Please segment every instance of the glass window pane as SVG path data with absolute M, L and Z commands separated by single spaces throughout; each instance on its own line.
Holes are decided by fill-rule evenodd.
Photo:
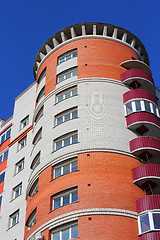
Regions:
M 127 114 L 133 113 L 132 112 L 132 107 L 131 103 L 130 103 L 126 105 Z
M 53 234 L 53 240 L 60 240 L 60 232 L 57 232 Z
M 155 116 L 157 113 L 156 112 L 156 108 L 153 104 L 153 109 Z
M 60 201 L 60 197 L 56 198 L 54 200 L 54 209 L 56 209 L 60 207 L 61 206 Z
M 64 78 L 65 80 L 64 75 L 58 77 L 58 82 L 60 82 L 64 80 Z
M 70 113 L 68 113 L 64 115 L 65 121 L 71 120 L 70 119 Z
M 73 57 L 77 57 L 77 51 L 76 51 L 74 52 L 73 53 Z
M 69 240 L 69 229 L 66 229 L 62 231 L 62 240 Z
M 146 101 L 144 101 L 145 106 L 145 110 L 148 112 L 151 112 L 150 105 L 150 103 Z
M 60 95 L 56 98 L 58 98 L 58 102 L 62 101 L 63 99 L 63 95 L 64 94 Z
M 77 88 L 76 88 L 72 90 L 72 96 L 78 95 L 77 94 Z
M 0 176 L 0 185 L 4 180 L 5 176 L 5 172 L 3 172 Z
M 62 141 L 58 141 L 57 143 L 56 141 L 56 150 L 58 150 L 58 149 L 62 148 Z
M 0 158 L 0 164 L 3 160 L 3 155 L 1 155 Z
M 8 150 L 4 153 L 4 157 L 3 161 L 5 161 L 8 157 Z
M 6 134 L 6 139 L 8 139 L 10 137 L 11 129 L 9 129 Z
M 71 58 L 71 54 L 70 54 L 66 56 L 66 60 L 72 59 Z
M 70 172 L 70 168 L 69 164 L 65 165 L 63 167 L 63 174 L 66 174 Z
M 69 98 L 70 96 L 70 91 L 69 91 L 65 93 L 65 99 Z
M 136 111 L 141 111 L 141 105 L 139 101 L 136 101 L 135 103 L 136 107 Z
M 77 118 L 77 110 L 74 110 L 72 113 L 72 119 Z
M 73 136 L 72 139 L 72 143 L 77 143 L 78 142 L 78 138 L 77 134 Z
M 78 191 L 77 190 L 73 192 L 72 193 L 72 203 L 75 202 L 79 201 L 78 200 Z
M 77 161 L 73 162 L 72 163 L 72 172 L 75 171 L 77 171 L 78 170 Z
M 78 236 L 78 225 L 74 226 L 72 226 L 71 229 L 71 238 L 77 238 Z
M 59 63 L 61 63 L 65 61 L 65 60 L 64 56 L 63 58 L 59 59 Z
M 70 144 L 70 138 L 66 138 L 64 141 L 64 146 L 66 146 Z
M 2 196 L 0 196 L 0 208 L 1 206 L 2 200 Z
M 71 76 L 71 72 L 67 73 L 66 74 L 66 79 L 70 78 Z
M 59 177 L 60 175 L 61 177 L 61 167 L 57 168 L 55 170 L 55 178 Z
M 72 76 L 77 76 L 77 69 L 72 72 Z
M 63 198 L 63 205 L 66 205 L 70 203 L 69 198 L 69 193 L 67 196 L 66 194 Z
M 1 145 L 5 140 L 5 133 L 1 138 Z
M 57 117 L 57 125 L 61 124 L 63 121 L 63 117 L 61 116 L 59 117 Z
M 160 213 L 153 213 L 154 229 L 160 229 Z
M 149 218 L 148 214 L 146 214 L 140 217 L 140 219 L 141 229 L 142 233 L 147 231 L 150 230 Z

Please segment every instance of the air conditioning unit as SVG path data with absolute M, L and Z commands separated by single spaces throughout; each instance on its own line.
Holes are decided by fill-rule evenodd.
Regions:
M 35 235 L 35 240 L 42 240 L 43 238 L 42 233 L 40 232 L 36 234 Z

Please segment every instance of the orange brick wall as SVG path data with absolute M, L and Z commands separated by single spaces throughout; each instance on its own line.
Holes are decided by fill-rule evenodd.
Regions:
M 51 181 L 52 171 L 52 166 L 50 166 L 39 175 L 39 181 L 38 192 L 32 198 L 28 197 L 27 202 L 26 220 L 33 210 L 37 207 L 37 223 L 27 233 L 27 228 L 26 226 L 25 239 L 36 229 L 46 222 L 56 217 L 66 213 L 82 209 L 99 208 L 110 208 L 130 210 L 136 212 L 136 208 L 135 204 L 136 200 L 146 195 L 132 183 L 132 169 L 140 165 L 140 163 L 134 158 L 122 154 L 102 152 L 92 152 L 88 157 L 86 152 L 78 155 L 78 171 L 64 175 Z M 74 186 L 78 186 L 78 202 L 61 207 L 51 212 L 51 197 L 52 195 Z M 115 218 L 115 216 L 104 216 L 106 223 L 111 221 L 107 219 L 115 220 L 114 229 L 117 225 L 117 233 L 119 237 L 124 234 L 124 226 L 128 227 L 127 233 L 128 235 L 132 227 L 134 230 L 134 238 L 129 237 L 121 238 L 122 239 L 136 239 L 138 233 L 137 228 L 137 221 L 124 217 L 118 216 Z M 107 236 L 113 239 L 113 232 L 106 227 Z M 82 234 L 81 239 L 88 240 Z M 102 231 L 102 229 L 94 231 Z M 101 229 L 101 224 L 98 225 Z M 119 223 L 122 221 L 121 226 Z M 126 225 L 132 223 L 128 226 Z
M 37 80 L 45 66 L 47 70 L 46 73 L 46 78 L 45 95 L 47 95 L 56 88 L 56 76 L 57 58 L 62 54 L 77 47 L 78 55 L 78 79 L 82 78 L 91 77 L 102 77 L 120 80 L 120 75 L 126 70 L 120 66 L 120 63 L 127 60 L 132 59 L 132 55 L 135 59 L 139 59 L 137 53 L 130 48 L 120 43 L 115 42 L 111 40 L 101 39 L 80 39 L 82 40 L 77 40 L 67 44 L 58 49 L 53 53 L 44 61 L 39 70 Z M 87 64 L 87 66 L 84 65 Z

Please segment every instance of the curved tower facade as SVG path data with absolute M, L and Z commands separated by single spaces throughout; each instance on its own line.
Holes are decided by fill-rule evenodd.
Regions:
M 24 199 L 20 202 L 23 210 L 17 205 L 15 209 L 15 215 L 18 211 L 18 222 L 23 221 L 22 227 L 25 240 L 43 239 L 48 240 L 65 240 L 72 239 L 95 240 L 130 239 L 135 240 L 139 238 L 143 240 L 160 239 L 160 198 L 159 194 L 160 174 L 159 160 L 160 154 L 160 115 L 158 99 L 158 91 L 154 86 L 147 53 L 143 45 L 138 38 L 128 31 L 113 25 L 98 23 L 85 23 L 71 26 L 57 33 L 45 42 L 37 54 L 34 64 L 34 74 L 36 82 L 28 91 L 28 99 L 31 114 L 29 115 L 30 125 L 18 137 L 15 130 L 11 136 L 10 149 L 14 148 L 16 141 L 21 151 L 21 145 L 26 145 L 26 151 L 22 153 L 26 158 L 26 169 L 20 177 L 25 179 L 23 193 Z M 9 182 L 9 176 L 6 180 L 6 189 Z M 10 216 L 12 221 L 14 211 Z

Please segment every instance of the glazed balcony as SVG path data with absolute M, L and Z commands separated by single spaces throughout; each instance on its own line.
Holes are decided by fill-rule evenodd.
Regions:
M 134 99 L 146 99 L 156 104 L 157 104 L 157 102 L 155 96 L 148 91 L 143 89 L 136 89 L 129 91 L 124 94 L 123 97 L 123 102 L 125 103 Z
M 141 213 L 148 210 L 152 210 L 157 209 L 155 210 L 160 210 L 160 195 L 150 195 L 145 197 L 144 197 L 137 200 L 136 203 L 136 209 L 138 213 Z
M 154 164 L 145 164 L 140 166 L 139 166 L 133 169 L 132 171 L 133 179 L 133 183 L 135 184 L 143 190 L 144 190 L 149 194 L 151 193 L 156 194 L 160 194 L 160 165 Z
M 155 94 L 155 92 L 154 83 L 152 78 L 150 74 L 149 75 L 146 71 L 139 69 L 131 69 L 121 74 L 121 80 L 124 84 L 128 85 L 132 88 L 136 88 L 145 89 L 149 91 L 154 94 Z
M 131 114 L 127 116 L 126 115 L 126 120 L 127 128 L 131 129 L 130 130 L 138 132 L 139 134 L 143 134 L 147 133 L 148 136 L 159 137 L 160 135 L 160 119 L 155 115 L 151 113 L 147 112 L 135 112 Z
M 148 136 L 143 136 L 134 139 L 130 141 L 130 151 L 135 155 L 143 159 L 143 155 L 146 153 L 151 161 L 157 163 L 159 159 L 160 147 L 160 140 L 157 138 L 152 137 Z

